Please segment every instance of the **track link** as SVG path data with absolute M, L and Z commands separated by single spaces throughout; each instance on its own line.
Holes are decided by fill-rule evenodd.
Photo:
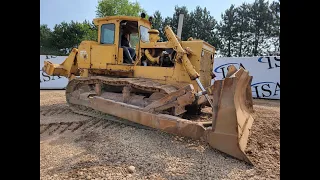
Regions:
M 145 126 L 123 119 L 113 116 L 100 112 L 88 107 L 80 105 L 70 103 L 69 100 L 70 97 L 74 96 L 73 92 L 78 91 L 81 86 L 86 85 L 90 85 L 101 84 L 119 87 L 130 86 L 136 89 L 151 93 L 160 92 L 166 94 L 168 94 L 178 90 L 179 87 L 174 87 L 176 86 L 162 84 L 149 79 L 137 78 L 114 78 L 99 76 L 93 76 L 89 77 L 83 77 L 74 79 L 69 82 L 66 89 L 66 98 L 70 108 L 74 113 L 82 115 L 115 122 L 131 126 L 142 129 L 155 130 Z M 85 91 L 90 91 L 90 89 L 86 89 Z
M 140 129 L 145 129 L 155 131 L 157 130 L 130 121 L 106 114 L 85 106 L 70 103 L 69 101 L 70 97 L 74 97 L 80 95 L 73 92 L 79 91 L 82 93 L 92 91 L 93 85 L 98 84 L 102 84 L 117 87 L 131 86 L 131 87 L 151 94 L 156 92 L 160 92 L 164 94 L 168 94 L 177 91 L 179 87 L 174 87 L 176 86 L 162 84 L 149 79 L 135 78 L 114 78 L 99 76 L 92 76 L 90 77 L 83 77 L 74 79 L 69 82 L 66 88 L 66 99 L 70 108 L 65 108 L 49 109 L 40 111 L 41 116 L 52 116 L 56 115 L 67 114 L 71 112 L 81 115 L 91 117 L 91 119 L 83 121 L 73 122 L 65 122 L 45 124 L 40 124 L 40 136 L 50 135 L 57 134 L 61 134 L 67 132 L 83 132 L 92 131 L 97 128 L 108 129 L 114 126 L 119 126 L 124 127 L 127 125 Z M 114 122 L 116 123 L 111 123 L 110 121 Z
M 147 92 L 153 93 L 156 92 L 161 92 L 167 94 L 177 91 L 179 87 L 174 87 L 176 86 L 162 84 L 149 79 L 133 78 L 114 78 L 99 76 L 93 76 L 91 77 L 83 77 L 74 79 L 70 81 L 69 82 L 66 89 L 66 97 L 68 104 L 69 102 L 69 98 L 73 95 L 71 94 L 77 90 L 78 90 L 79 86 L 86 85 L 90 85 L 101 84 L 119 87 L 130 86 L 133 88 Z

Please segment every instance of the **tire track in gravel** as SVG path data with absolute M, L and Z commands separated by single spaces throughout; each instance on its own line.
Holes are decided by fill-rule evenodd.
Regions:
M 90 117 L 89 119 L 80 121 L 64 122 L 41 123 L 40 124 L 40 138 L 55 135 L 59 135 L 65 133 L 76 133 L 91 132 L 99 129 L 114 128 L 118 128 L 119 130 L 124 128 L 127 126 L 124 126 L 118 122 L 108 121 L 106 116 L 105 118 L 101 114 L 95 117 Z M 40 110 L 40 116 L 42 116 L 42 118 L 48 118 L 53 116 L 70 115 L 79 116 L 78 114 L 74 113 L 71 109 L 56 107 L 55 108 L 44 110 Z

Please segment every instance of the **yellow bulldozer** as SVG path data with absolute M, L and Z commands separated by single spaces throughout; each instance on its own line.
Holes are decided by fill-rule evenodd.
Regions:
M 207 42 L 190 38 L 186 41 L 182 41 L 168 25 L 163 30 L 168 41 L 159 43 L 159 31 L 152 28 L 152 20 L 142 17 L 118 16 L 111 16 L 93 19 L 98 29 L 98 41 L 83 41 L 77 48 L 73 48 L 69 56 L 60 64 L 54 64 L 49 61 L 44 62 L 43 71 L 49 75 L 56 76 L 66 76 L 69 80 L 66 90 L 66 100 L 70 107 L 77 113 L 94 116 L 94 112 L 99 112 L 111 117 L 156 129 L 173 134 L 207 142 L 212 147 L 236 158 L 252 164 L 245 152 L 252 124 L 254 120 L 251 114 L 253 111 L 252 94 L 250 86 L 252 79 L 248 71 L 241 67 L 237 69 L 233 66 L 229 66 L 227 76 L 222 80 L 214 80 L 213 68 L 215 48 Z M 129 50 L 121 44 L 121 37 L 125 34 L 129 34 L 129 38 L 135 53 L 132 62 L 125 51 Z

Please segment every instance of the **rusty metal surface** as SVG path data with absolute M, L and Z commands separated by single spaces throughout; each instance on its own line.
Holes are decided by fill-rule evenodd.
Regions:
M 253 100 L 251 86 L 252 81 L 253 77 L 251 75 L 250 78 L 249 82 L 247 86 L 246 93 L 246 105 L 247 107 L 250 111 L 251 112 L 255 111 L 253 109 Z
M 231 76 L 232 75 L 237 72 L 237 68 L 233 65 L 229 65 L 231 66 L 228 66 L 227 71 L 227 75 L 226 76 L 227 78 Z
M 188 137 L 195 139 L 199 139 L 202 137 L 205 130 L 201 123 L 194 122 L 190 121 L 177 117 L 169 115 L 161 114 L 155 114 L 143 111 L 143 109 L 136 106 L 130 105 L 123 103 L 110 100 L 99 97 L 94 97 L 90 100 L 89 107 L 94 109 L 108 114 L 132 121 L 136 123 L 141 124 L 146 126 L 164 131 L 170 133 L 183 136 Z M 77 104 L 80 102 L 75 101 L 71 101 Z
M 174 92 L 179 89 L 177 87 L 170 85 L 165 85 L 155 82 L 150 79 L 134 78 L 112 78 L 100 76 L 90 76 L 92 77 L 81 78 L 77 78 L 68 82 L 68 84 L 66 90 L 67 101 L 69 96 L 72 92 L 74 92 L 78 87 L 78 85 L 95 85 L 96 83 L 112 85 L 113 86 L 125 86 L 129 85 L 133 88 L 149 92 L 159 92 L 167 94 Z
M 144 111 L 153 112 L 159 111 L 158 112 L 174 107 L 174 115 L 179 115 L 185 112 L 185 106 L 188 105 L 192 104 L 195 100 L 195 93 L 192 85 L 187 85 L 187 86 L 167 95 L 164 97 L 152 103 L 146 107 L 145 106 Z
M 213 86 L 211 86 L 213 95 L 213 105 L 212 109 L 213 113 L 212 120 L 212 129 L 215 130 L 217 118 L 219 107 L 221 102 L 221 98 L 222 88 L 224 81 L 222 80 L 217 80 L 215 81 Z
M 186 137 L 189 137 L 193 139 L 198 140 L 202 138 L 205 130 L 203 123 L 198 122 L 194 122 L 177 117 L 169 115 L 163 114 L 155 114 L 143 111 L 143 108 L 136 106 L 112 100 L 106 99 L 102 97 L 96 96 L 90 99 L 84 99 L 80 98 L 70 97 L 69 102 L 72 107 L 81 105 L 82 106 L 89 108 L 120 118 L 139 124 L 163 131 L 169 133 Z M 83 93 L 79 96 L 86 97 L 89 93 Z M 122 121 L 119 118 L 118 121 Z
M 228 78 L 226 78 L 222 81 L 215 83 L 220 85 L 213 89 L 219 92 L 220 90 L 220 95 L 216 95 L 214 99 L 214 103 L 216 107 L 214 109 L 213 123 L 215 123 L 215 129 L 211 129 L 206 130 L 205 134 L 205 138 L 208 143 L 213 147 L 232 156 L 245 161 L 251 163 L 250 161 L 244 152 L 247 144 L 250 131 L 252 125 L 254 120 L 250 113 L 252 112 L 247 106 L 246 101 L 248 96 L 247 89 L 248 85 L 252 79 L 248 74 L 248 72 L 241 68 L 234 74 Z
M 200 123 L 180 118 L 173 115 L 185 112 L 183 105 L 190 104 L 195 101 L 195 95 L 192 84 L 178 90 L 171 92 L 164 89 L 156 89 L 163 85 L 143 79 L 122 79 L 98 77 L 84 78 L 71 80 L 67 88 L 67 101 L 72 105 L 79 105 L 88 107 L 98 111 L 131 121 L 139 124 L 170 133 L 195 139 L 202 139 L 209 143 L 212 147 L 236 158 L 251 163 L 244 152 L 245 150 L 253 121 L 251 114 L 252 100 L 250 100 L 251 94 L 249 87 L 252 78 L 247 71 L 241 68 L 231 75 L 223 80 L 215 81 L 214 85 L 210 87 L 212 92 L 213 106 L 213 111 L 212 122 Z M 87 98 L 97 91 L 96 83 L 106 83 L 123 87 L 122 91 L 117 93 L 113 92 L 102 92 L 101 96 L 95 96 Z M 144 96 L 140 95 L 130 94 L 133 86 L 156 93 L 151 97 L 149 102 L 146 102 Z M 178 107 L 172 115 L 164 114 L 154 109 L 166 109 L 166 107 Z M 141 104 L 138 103 L 149 103 L 149 107 Z M 155 86 L 144 88 L 149 84 Z M 93 85 L 91 90 L 88 85 Z M 129 104 L 133 102 L 137 105 Z
M 131 70 L 121 70 L 99 69 L 89 69 L 89 73 L 92 74 L 106 75 L 110 76 L 123 77 L 134 77 L 134 71 L 130 69 Z
M 207 51 L 205 50 L 203 55 L 200 60 L 200 80 L 202 84 L 205 88 L 210 86 L 210 85 L 212 78 L 213 66 L 214 60 L 213 58 L 211 59 L 212 52 Z

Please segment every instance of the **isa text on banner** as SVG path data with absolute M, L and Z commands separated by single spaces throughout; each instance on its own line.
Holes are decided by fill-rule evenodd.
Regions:
M 252 93 L 253 97 L 257 98 L 266 99 L 280 99 L 280 56 L 265 56 L 261 57 L 229 57 L 215 58 L 214 65 L 214 71 L 217 80 L 225 78 L 227 71 L 227 67 L 230 65 L 234 65 L 237 69 L 241 66 L 248 70 L 250 75 L 253 76 L 252 85 L 251 83 Z

